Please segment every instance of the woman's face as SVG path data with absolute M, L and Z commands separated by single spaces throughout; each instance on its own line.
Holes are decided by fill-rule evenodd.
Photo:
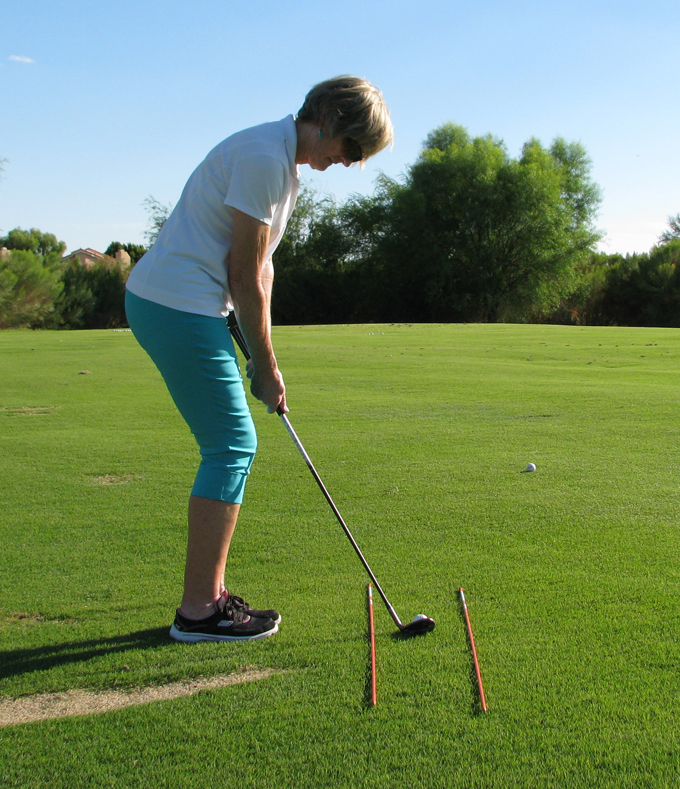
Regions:
M 345 149 L 345 142 L 343 137 L 336 137 L 327 139 L 315 140 L 308 155 L 307 163 L 313 170 L 323 171 L 334 164 L 342 164 L 348 168 L 353 162 L 352 158 L 347 157 Z

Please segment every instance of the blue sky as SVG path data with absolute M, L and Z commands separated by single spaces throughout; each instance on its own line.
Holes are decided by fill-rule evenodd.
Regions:
M 604 194 L 597 225 L 607 233 L 601 247 L 610 252 L 648 251 L 664 228 L 669 215 L 680 212 L 680 4 L 675 0 L 479 0 L 475 2 L 315 1 L 175 0 L 23 0 L 4 4 L 0 57 L 0 157 L 8 160 L 0 187 L 0 229 L 37 227 L 66 241 L 70 250 L 85 246 L 103 250 L 110 241 L 141 242 L 148 222 L 142 201 L 151 194 L 162 203 L 175 203 L 189 174 L 211 147 L 234 131 L 297 111 L 307 90 L 320 80 L 343 73 L 362 75 L 383 89 L 396 129 L 395 148 L 372 159 L 365 171 L 335 167 L 323 175 L 301 167 L 305 182 L 342 200 L 354 192 L 371 193 L 378 170 L 397 178 L 415 159 L 428 132 L 448 120 L 464 125 L 473 135 L 491 134 L 504 140 L 512 156 L 533 136 L 547 145 L 558 135 L 584 144 L 593 162 L 593 176 Z

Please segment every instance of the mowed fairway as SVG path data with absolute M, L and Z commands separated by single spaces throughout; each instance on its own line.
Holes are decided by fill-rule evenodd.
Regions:
M 245 787 L 424 788 L 462 787 L 675 787 L 680 785 L 680 541 L 679 536 L 680 330 L 486 325 L 374 325 L 275 328 L 275 343 L 288 388 L 290 419 L 382 585 L 404 622 L 421 612 L 436 619 L 437 628 L 426 636 L 401 640 L 379 597 L 375 601 L 378 705 L 371 708 L 365 572 L 278 418 L 253 406 L 261 443 L 230 557 L 228 584 L 254 605 L 278 607 L 283 617 L 279 635 L 251 644 L 175 644 L 166 636 L 181 591 L 186 502 L 197 464 L 196 446 L 152 365 L 129 332 L 0 332 L 0 539 L 0 700 L 48 692 L 139 688 L 251 670 L 264 678 L 125 709 L 0 727 L 0 784 L 4 787 Z M 490 711 L 481 714 L 457 587 L 464 586 Z M 531 460 L 537 472 L 520 473 Z

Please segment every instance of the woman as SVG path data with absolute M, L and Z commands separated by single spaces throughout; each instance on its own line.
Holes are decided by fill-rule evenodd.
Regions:
M 267 637 L 277 632 L 280 616 L 274 609 L 256 610 L 225 588 L 224 575 L 228 551 L 257 443 L 234 348 L 224 317 L 233 308 L 252 357 L 246 368 L 253 395 L 266 405 L 268 412 L 287 411 L 284 382 L 272 347 L 270 305 L 273 274 L 272 257 L 293 210 L 299 187 L 298 165 L 306 164 L 320 172 L 335 164 L 362 163 L 392 142 L 392 124 L 380 90 L 360 78 L 343 76 L 317 84 L 307 96 L 298 115 L 238 132 L 215 147 L 190 177 L 180 199 L 149 252 L 135 265 L 127 284 L 126 307 L 130 327 L 161 372 L 174 401 L 200 446 L 201 461 L 189 501 L 189 526 L 183 597 L 169 635 L 178 641 L 243 640 Z

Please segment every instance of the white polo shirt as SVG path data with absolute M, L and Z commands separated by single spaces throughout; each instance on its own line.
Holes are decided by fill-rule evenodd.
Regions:
M 239 210 L 271 226 L 267 258 L 271 258 L 283 235 L 299 193 L 299 174 L 295 161 L 297 137 L 294 115 L 290 115 L 282 120 L 253 127 L 234 134 L 216 146 L 191 175 L 176 206 L 165 223 L 155 243 L 134 267 L 127 282 L 127 288 L 137 296 L 177 310 L 215 317 L 225 316 L 232 307 L 228 284 L 227 260 L 231 245 L 234 208 Z

